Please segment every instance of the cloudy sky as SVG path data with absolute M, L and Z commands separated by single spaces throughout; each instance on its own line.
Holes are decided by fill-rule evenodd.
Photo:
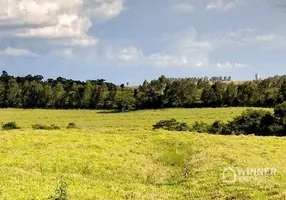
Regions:
M 118 84 L 128 82 L 134 85 L 142 83 L 145 79 L 150 80 L 162 75 L 170 77 L 206 76 L 230 75 L 236 80 L 244 80 L 253 79 L 255 73 L 260 73 L 261 77 L 271 76 L 277 74 L 286 74 L 286 10 L 283 1 L 267 0 L 0 0 L 0 70 L 5 70 L 14 75 L 41 74 L 48 78 L 62 76 L 80 80 L 104 78 Z

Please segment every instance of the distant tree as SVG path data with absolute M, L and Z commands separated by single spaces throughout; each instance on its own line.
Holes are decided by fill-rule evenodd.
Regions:
M 66 92 L 62 84 L 61 83 L 57 83 L 57 84 L 53 90 L 54 91 L 55 105 L 56 108 L 63 108 L 65 106 L 66 102 L 65 100 L 66 98 L 67 93 Z
M 221 82 L 217 82 L 211 86 L 211 89 L 209 94 L 210 102 L 210 103 L 212 107 L 220 107 L 224 106 L 225 89 L 226 85 Z
M 34 108 L 41 107 L 41 103 L 43 96 L 43 92 L 44 90 L 42 84 L 38 82 L 34 81 L 31 82 L 25 81 L 22 91 L 22 103 L 23 107 L 28 108 Z
M 0 107 L 2 107 L 2 109 L 5 105 L 5 87 L 4 83 L 0 82 Z
M 100 86 L 96 96 L 96 102 L 97 108 L 101 108 L 100 109 L 104 108 L 105 104 L 107 98 L 109 93 L 107 85 L 104 83 L 103 82 L 101 86 Z
M 80 100 L 79 87 L 80 87 L 77 83 L 73 83 L 73 84 L 67 95 L 67 99 L 68 107 L 71 108 L 79 108 L 80 104 Z
M 180 92 L 181 94 L 182 88 L 181 81 L 177 80 L 176 80 L 172 82 L 167 84 L 166 90 L 164 92 L 163 100 L 163 104 L 167 107 L 182 107 L 183 101 L 182 103 L 183 99 L 181 97 Z
M 235 84 L 233 83 L 229 83 L 231 84 L 227 85 L 226 94 L 225 92 L 224 100 L 226 104 L 227 105 L 232 106 L 236 106 L 235 104 L 235 100 L 237 96 L 237 88 Z
M 206 77 L 201 78 L 197 77 L 181 78 L 167 78 L 163 75 L 157 79 L 150 82 L 145 81 L 140 87 L 133 88 L 125 87 L 122 83 L 121 87 L 111 83 L 106 82 L 104 79 L 92 80 L 85 82 L 58 77 L 57 79 L 50 79 L 44 80 L 44 77 L 40 75 L 28 75 L 24 77 L 19 77 L 10 76 L 5 70 L 0 77 L 0 107 L 46 108 L 74 108 L 111 109 L 119 106 L 118 101 L 124 102 L 123 97 L 127 97 L 127 103 L 131 99 L 135 99 L 135 109 L 153 109 L 173 107 L 213 107 L 236 106 L 272 107 L 286 100 L 286 75 L 270 77 L 266 79 L 257 81 L 249 81 L 241 84 L 227 83 L 224 81 L 231 81 L 231 77 L 223 76 L 210 78 Z M 124 94 L 128 90 L 128 95 Z M 128 81 L 125 85 L 129 86 Z
M 43 92 L 41 102 L 41 107 L 46 108 L 53 108 L 55 106 L 55 102 L 56 100 L 54 94 L 53 88 L 50 85 L 46 84 L 43 87 Z
M 135 108 L 135 98 L 133 96 L 133 90 L 129 89 L 124 89 L 117 91 L 117 93 L 115 99 L 115 109 L 122 112 L 132 110 Z
M 14 78 L 13 78 L 8 81 L 7 92 L 7 97 L 6 101 L 7 101 L 6 105 L 9 107 L 19 107 L 21 106 L 20 93 L 20 88 L 18 84 Z
M 84 93 L 83 95 L 81 104 L 83 108 L 89 108 L 91 104 L 91 101 L 93 88 L 92 84 L 89 82 L 88 81 L 84 88 Z

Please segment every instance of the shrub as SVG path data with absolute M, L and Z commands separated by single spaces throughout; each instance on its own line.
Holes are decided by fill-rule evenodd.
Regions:
M 262 136 L 286 136 L 285 133 L 286 135 L 285 131 L 285 127 L 281 125 L 274 123 L 276 124 L 270 125 L 271 126 L 267 127 L 267 131 L 265 132 L 266 134 Z
M 38 124 L 34 124 L 36 125 L 32 125 L 32 128 L 35 130 L 60 130 L 60 127 L 59 127 L 55 125 L 54 124 L 50 126 Z
M 222 133 L 226 134 L 228 132 L 228 128 L 227 124 L 223 123 L 225 122 L 219 121 L 215 121 L 211 126 L 209 130 L 210 133 L 215 134 L 222 134 Z
M 36 125 L 32 125 L 32 128 L 35 130 L 48 130 L 49 128 L 49 126 L 38 124 L 34 124 Z
M 206 123 L 202 122 L 195 122 L 192 127 L 191 130 L 192 131 L 200 133 L 208 133 L 210 128 L 210 125 Z
M 224 135 L 230 135 L 236 133 L 234 131 L 229 124 L 224 124 L 224 126 L 222 128 L 221 134 Z
M 9 122 L 4 124 L 3 123 L 2 128 L 3 130 L 7 130 L 20 129 L 20 126 L 19 128 L 15 122 Z
M 262 110 L 253 110 L 249 109 L 244 112 L 239 116 L 235 118 L 231 121 L 227 123 L 220 121 L 216 121 L 210 126 L 202 122 L 197 122 L 193 125 L 192 130 L 200 133 L 205 132 L 213 134 L 218 134 L 229 135 L 234 133 L 237 134 L 252 134 L 260 136 L 286 136 L 285 128 L 286 130 L 286 124 L 283 119 L 286 118 L 285 113 L 286 115 L 286 105 L 281 105 L 276 107 L 275 112 L 275 116 L 269 112 Z
M 278 105 L 277 105 L 274 110 L 274 116 L 276 117 L 277 121 L 279 121 L 280 124 L 286 126 L 286 102 L 283 103 Z
M 177 131 L 190 131 L 190 127 L 185 123 L 182 123 L 178 124 L 178 126 L 176 128 Z
M 244 112 L 239 116 L 235 118 L 231 121 L 227 123 L 220 121 L 216 121 L 211 125 L 207 124 L 203 122 L 195 122 L 191 128 L 185 123 L 178 122 L 174 119 L 161 121 L 154 125 L 153 126 L 154 129 L 158 129 L 161 128 L 166 130 L 177 131 L 191 131 L 201 133 L 221 134 L 225 135 L 236 134 L 243 134 L 247 135 L 252 134 L 260 136 L 286 136 L 286 102 L 274 108 L 274 116 L 272 113 L 262 110 L 253 110 L 249 109 Z
M 263 127 L 262 120 L 267 118 L 267 116 L 271 115 L 271 113 L 263 110 L 251 110 L 249 109 L 244 112 L 243 112 L 241 116 L 236 117 L 233 121 L 229 122 L 228 125 L 230 129 L 231 130 L 236 133 L 249 134 L 262 133 L 263 131 Z
M 280 118 L 282 118 L 286 116 L 286 102 L 284 102 L 284 103 L 277 105 L 274 110 L 275 117 Z
M 169 119 L 171 120 L 162 120 L 157 123 L 154 125 L 153 126 L 154 131 L 156 129 L 162 129 L 172 131 L 189 131 L 190 129 L 190 127 L 185 123 L 181 123 L 174 119 Z
M 53 124 L 50 126 L 51 130 L 59 130 L 62 129 L 58 126 L 54 124 Z
M 77 127 L 75 123 L 69 123 L 67 127 L 67 129 L 77 129 Z

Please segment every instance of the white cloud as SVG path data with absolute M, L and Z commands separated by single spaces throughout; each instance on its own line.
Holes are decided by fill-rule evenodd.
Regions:
M 132 46 L 126 46 L 112 47 L 108 47 L 105 53 L 105 57 L 109 60 L 116 61 L 118 61 L 126 63 L 133 63 L 143 59 L 144 57 L 143 52 L 134 46 L 130 45 Z
M 156 53 L 149 56 L 149 59 L 153 61 L 156 65 L 161 66 L 185 66 L 192 67 L 196 66 L 198 67 L 207 66 L 209 62 L 208 58 L 209 54 L 214 48 L 213 44 L 206 40 L 203 40 L 199 38 L 195 29 L 189 29 L 184 31 L 178 32 L 174 34 L 166 34 L 163 36 L 163 40 L 165 43 L 163 46 L 165 51 L 160 53 Z
M 170 7 L 172 8 L 170 8 L 172 12 L 180 14 L 184 14 L 193 13 L 195 10 L 195 8 L 191 5 L 187 3 L 178 3 L 180 4 L 176 4 L 172 6 Z
M 56 58 L 60 58 L 68 60 L 75 58 L 76 56 L 73 49 L 71 48 L 66 48 L 62 49 L 54 49 L 49 52 L 46 56 L 49 57 Z
M 224 11 L 228 11 L 234 9 L 238 6 L 242 4 L 242 0 L 212 0 L 207 4 L 206 9 L 207 10 Z
M 256 36 L 256 40 L 259 42 L 273 42 L 278 40 L 282 40 L 286 38 L 285 37 L 274 34 L 263 34 L 265 35 L 260 35 Z
M 69 45 L 74 46 L 84 46 L 82 47 L 88 46 L 92 46 L 98 43 L 99 40 L 97 39 L 95 39 L 91 37 L 88 37 L 84 38 L 74 39 L 70 41 Z M 68 43 L 65 44 L 68 45 Z
M 0 19 L 2 23 L 9 24 L 23 24 L 21 23 L 45 26 L 46 25 L 52 25 L 57 23 L 58 17 L 59 15 L 64 14 L 78 13 L 83 4 L 83 0 L 63 0 L 59 1 L 53 0 L 48 1 L 46 0 L 37 0 L 39 1 L 31 0 L 1 0 L 1 6 Z
M 201 67 L 208 66 L 209 62 L 208 58 L 209 54 L 214 48 L 212 44 L 207 41 L 201 40 L 198 37 L 195 29 L 189 29 L 184 31 L 183 31 L 172 34 L 167 34 L 163 35 L 162 40 L 162 46 L 161 46 L 164 51 L 158 52 L 148 53 L 150 54 L 145 53 L 134 45 L 122 46 L 112 46 L 105 48 L 103 55 L 98 57 L 104 58 L 110 62 L 116 62 L 116 64 L 133 65 L 149 66 L 168 67 Z
M 58 21 L 56 25 L 52 26 L 48 26 L 39 28 L 35 28 L 24 31 L 23 33 L 17 34 L 17 36 L 24 37 L 34 37 L 53 38 L 58 38 L 71 37 L 75 38 L 79 37 L 87 37 L 86 33 L 92 25 L 90 20 L 87 18 L 81 18 L 77 15 L 69 15 L 63 14 L 58 17 Z
M 14 57 L 39 57 L 41 56 L 37 54 L 30 51 L 26 49 L 17 49 L 9 47 L 7 47 L 7 48 L 1 51 L 0 52 L 0 56 L 2 56 L 7 57 L 5 56 Z
M 106 58 L 111 61 L 125 62 L 123 64 L 129 63 L 146 66 L 169 67 L 206 67 L 226 69 L 230 69 L 247 67 L 248 65 L 243 63 L 235 62 L 234 63 L 230 62 L 213 63 L 213 62 L 209 60 L 209 56 L 216 48 L 220 48 L 220 45 L 216 45 L 216 41 L 210 39 L 203 39 L 198 36 L 195 29 L 187 29 L 187 30 L 178 32 L 173 34 L 164 34 L 162 38 L 162 47 L 163 51 L 159 52 L 155 52 L 150 54 L 143 53 L 141 50 L 134 46 L 132 46 L 109 48 Z M 255 33 L 255 30 L 250 28 L 245 30 L 242 29 L 236 32 L 232 32 L 229 37 L 238 38 L 242 35 Z
M 113 18 L 117 16 L 123 11 L 124 7 L 124 0 L 85 0 L 85 6 L 87 10 L 88 13 L 94 18 L 98 20 L 105 20 Z
M 210 41 L 215 46 L 218 48 L 222 48 L 226 46 L 234 46 L 243 48 L 252 46 L 259 47 L 259 49 L 267 50 L 282 49 L 286 49 L 286 37 L 283 30 L 271 30 L 271 32 L 264 31 L 260 31 L 252 28 L 247 28 L 243 29 L 234 30 L 220 31 L 206 37 L 206 40 Z
M 234 63 L 227 62 L 223 63 L 216 63 L 215 65 L 216 67 L 225 69 L 240 68 L 247 67 L 248 65 L 241 63 Z
M 117 16 L 124 10 L 124 0 L 7 0 L 0 0 L 0 23 L 7 26 L 17 26 L 20 28 L 11 28 L 10 33 L 16 37 L 45 38 L 52 40 L 59 38 L 67 38 L 63 45 L 72 45 L 89 46 L 97 43 L 98 39 L 94 38 L 87 33 L 92 26 L 92 22 L 98 22 L 107 20 Z M 27 26 L 23 26 L 24 23 Z
M 181 57 L 177 55 L 174 55 L 162 53 L 156 53 L 151 55 L 150 54 L 149 58 L 152 63 L 157 66 L 164 67 L 170 66 L 171 67 L 182 66 L 187 64 L 188 62 L 187 58 L 182 55 Z

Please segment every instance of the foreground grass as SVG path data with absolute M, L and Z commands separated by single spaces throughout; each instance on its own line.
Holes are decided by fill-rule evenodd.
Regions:
M 0 122 L 16 121 L 22 128 L 22 130 L 9 131 L 0 131 L 0 199 L 46 199 L 53 194 L 60 179 L 64 179 L 68 185 L 68 196 L 72 199 L 88 200 L 93 199 L 233 199 L 285 199 L 286 177 L 285 159 L 286 151 L 286 139 L 271 137 L 266 138 L 250 136 L 219 136 L 203 134 L 156 131 L 151 130 L 152 124 L 162 119 L 174 118 L 189 123 L 202 120 L 209 123 L 219 119 L 226 121 L 242 112 L 245 108 L 229 108 L 225 109 L 175 109 L 159 111 L 140 111 L 132 113 L 114 114 L 102 113 L 94 111 L 63 111 L 41 110 L 0 110 Z M 247 168 L 277 168 L 277 175 L 269 180 L 254 181 L 248 182 L 224 183 L 222 179 L 223 169 L 228 166 Z M 35 131 L 31 129 L 31 125 L 38 123 L 47 125 L 54 124 L 64 127 L 70 122 L 74 122 L 81 126 L 81 130 Z

